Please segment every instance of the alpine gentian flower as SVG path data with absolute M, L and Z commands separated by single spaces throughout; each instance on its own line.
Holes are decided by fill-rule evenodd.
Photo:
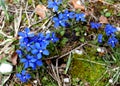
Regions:
M 20 79 L 20 81 L 24 82 L 23 83 L 28 81 L 31 77 L 30 74 L 26 73 L 25 69 L 24 71 L 23 69 L 21 73 L 17 73 L 16 76 L 16 77 Z
M 18 35 L 23 38 L 29 37 L 33 37 L 35 35 L 32 33 L 30 33 L 30 29 L 28 28 L 24 28 L 26 29 L 22 32 L 19 32 Z
M 102 43 L 102 37 L 103 35 L 102 34 L 98 34 L 98 42 L 101 43 Z
M 85 16 L 85 14 L 84 13 L 80 13 L 75 15 L 76 21 L 84 21 L 82 22 L 86 21 Z
M 42 44 L 48 45 L 49 43 L 50 33 L 47 33 L 46 36 L 42 33 L 39 33 L 38 35 L 38 39 L 37 43 L 38 41 L 40 44 L 44 43 Z
M 30 33 L 30 29 L 28 28 L 24 28 L 26 29 L 22 32 L 20 32 L 17 34 L 21 37 L 19 41 L 20 41 L 20 47 L 24 47 L 25 48 L 29 51 L 30 51 L 30 38 L 34 37 L 34 34 L 32 33 Z
M 102 24 L 98 23 L 91 22 L 90 24 L 91 28 L 96 29 L 98 29 L 101 25 Z
M 114 33 L 118 30 L 116 28 L 109 24 L 107 24 L 105 28 L 105 32 L 107 36 L 114 35 Z
M 48 8 L 53 8 L 53 11 L 56 12 L 58 11 L 58 6 L 61 4 L 62 0 L 48 0 Z
M 35 55 L 37 55 L 37 59 L 41 59 L 42 58 L 42 54 L 45 55 L 49 55 L 49 51 L 46 49 L 47 45 L 45 44 L 35 43 L 33 47 L 32 45 L 32 48 L 31 53 Z
M 58 41 L 59 40 L 56 36 L 54 32 L 52 32 L 52 36 L 51 34 L 50 40 L 54 43 Z
M 118 43 L 118 39 L 117 39 L 113 36 L 109 38 L 107 43 L 109 43 L 107 44 L 113 47 L 116 47 L 114 46 Z
M 60 26 L 66 27 L 67 21 L 66 23 L 66 19 L 65 19 L 63 14 L 61 13 L 57 15 L 59 16 L 57 17 L 53 17 L 54 27 L 56 28 Z
M 28 55 L 27 54 L 26 58 L 22 58 L 21 57 L 20 62 L 24 63 L 24 67 L 25 69 L 29 67 L 31 67 L 34 71 L 36 68 L 36 66 L 42 66 L 42 61 L 40 59 L 42 58 L 38 59 L 37 57 Z
M 73 19 L 75 17 L 75 13 L 73 12 L 71 12 L 67 10 L 65 10 L 63 14 L 65 19 L 68 20 L 69 19 Z

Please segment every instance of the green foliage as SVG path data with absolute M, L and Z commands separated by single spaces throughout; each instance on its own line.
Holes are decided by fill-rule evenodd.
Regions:
M 4 0 L 0 0 L 0 6 L 2 6 L 2 8 L 6 16 L 6 19 L 9 20 L 9 15 L 7 11 L 7 6 Z
M 72 68 L 70 72 L 72 76 L 73 79 L 77 78 L 83 82 L 84 83 L 88 82 L 90 85 L 91 86 L 93 86 L 102 75 L 105 71 L 106 71 L 105 66 L 103 66 L 99 64 L 97 64 L 98 60 L 96 59 L 99 59 L 100 62 L 100 58 L 96 58 L 98 57 L 95 55 L 96 51 L 95 48 L 86 47 L 86 54 L 84 55 L 78 55 L 74 54 L 73 57 L 72 64 Z M 96 86 L 104 86 L 106 85 L 106 81 L 103 80 L 107 77 L 102 78 L 99 82 L 98 82 Z M 84 59 L 88 59 L 88 61 L 85 61 Z M 96 62 L 97 63 L 92 63 L 92 61 Z M 79 58 L 80 58 L 84 60 L 79 60 Z M 73 84 L 75 83 L 74 81 Z
M 110 12 L 106 12 L 105 15 L 106 17 L 110 17 L 111 15 L 111 13 Z
M 61 41 L 61 45 L 63 45 L 63 46 L 68 42 L 68 38 L 64 37 Z

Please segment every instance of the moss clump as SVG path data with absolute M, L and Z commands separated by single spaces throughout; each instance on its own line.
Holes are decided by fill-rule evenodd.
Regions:
M 78 55 L 74 54 L 73 57 L 72 65 L 71 65 L 72 67 L 70 71 L 72 78 L 76 79 L 74 78 L 79 78 L 83 83 L 87 82 L 91 85 L 89 86 L 94 86 L 97 80 L 102 76 L 105 71 L 105 67 L 101 65 L 97 64 L 82 60 L 79 60 L 79 58 L 86 59 L 90 59 L 88 60 L 97 62 L 96 57 L 97 59 L 97 55 L 94 54 L 96 53 L 95 50 L 96 52 L 95 48 L 93 49 L 91 47 L 91 49 L 92 51 L 87 52 L 87 54 L 85 55 Z M 105 86 L 106 83 L 104 77 L 96 84 L 98 85 L 95 85 L 96 86 Z M 86 51 L 88 51 L 90 48 L 89 46 L 87 49 L 86 47 Z M 99 61 L 101 60 L 99 59 L 98 59 Z

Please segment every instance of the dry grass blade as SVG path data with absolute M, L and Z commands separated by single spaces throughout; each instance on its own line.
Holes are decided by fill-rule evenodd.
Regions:
M 15 32 L 14 37 L 17 37 L 20 25 L 22 17 L 22 9 L 23 9 L 21 5 L 20 10 L 20 14 L 19 12 L 16 8 L 16 18 L 14 20 L 14 26 Z M 19 15 L 19 16 L 18 17 L 18 15 Z

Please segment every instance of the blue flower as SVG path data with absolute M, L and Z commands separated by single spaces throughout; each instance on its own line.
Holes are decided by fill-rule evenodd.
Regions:
M 21 57 L 20 62 L 24 63 L 24 67 L 25 69 L 29 67 L 30 67 L 34 70 L 35 70 L 37 66 L 42 66 L 42 61 L 36 57 L 34 56 L 27 55 L 26 58 L 22 58 Z
M 61 4 L 62 0 L 48 0 L 48 8 L 53 8 L 53 11 L 56 12 L 58 11 L 58 6 Z
M 63 14 L 65 19 L 66 19 L 66 20 L 75 18 L 75 13 L 73 12 L 71 12 L 67 10 L 65 10 Z
M 29 52 L 31 48 L 30 47 L 31 42 L 30 41 L 31 38 L 35 36 L 34 35 L 33 33 L 30 33 L 30 29 L 28 28 L 24 28 L 26 29 L 22 32 L 20 32 L 17 34 L 21 37 L 19 41 L 20 41 L 20 47 L 25 48 L 26 48 Z
M 86 21 L 85 16 L 85 14 L 83 13 L 78 13 L 80 14 L 75 14 L 76 21 L 84 21 L 82 22 Z
M 47 45 L 45 44 L 35 43 L 33 47 L 32 45 L 32 48 L 31 53 L 37 56 L 37 59 L 41 59 L 42 58 L 42 54 L 45 55 L 49 55 L 49 51 L 46 49 Z
M 101 43 L 102 43 L 102 37 L 103 35 L 102 34 L 98 34 L 98 42 Z
M 33 37 L 35 35 L 32 33 L 30 33 L 30 29 L 28 28 L 24 28 L 26 29 L 22 32 L 20 32 L 17 34 L 23 38 L 29 37 Z
M 105 28 L 105 32 L 107 36 L 114 35 L 114 33 L 118 30 L 116 28 L 109 24 L 107 24 Z
M 23 53 L 22 50 L 16 50 L 17 55 L 18 53 L 19 58 L 22 58 Z
M 51 34 L 50 40 L 54 43 L 58 41 L 59 40 L 56 36 L 54 32 L 52 32 L 52 36 Z
M 60 26 L 66 27 L 67 21 L 66 23 L 66 18 L 63 17 L 65 16 L 61 13 L 57 15 L 59 16 L 57 17 L 53 17 L 54 27 L 56 28 Z
M 25 69 L 24 71 L 23 69 L 21 73 L 17 73 L 16 76 L 16 77 L 20 79 L 20 81 L 22 81 L 24 83 L 28 81 L 31 77 L 30 74 L 26 73 Z
M 38 39 L 37 42 L 40 42 L 38 43 L 48 45 L 49 43 L 50 33 L 46 34 L 46 37 L 43 33 L 39 33 L 38 35 Z
M 116 47 L 114 46 L 118 43 L 118 39 L 117 39 L 113 36 L 109 38 L 107 44 L 111 46 L 112 47 Z
M 102 24 L 98 23 L 91 22 L 90 24 L 91 28 L 96 29 L 98 29 L 101 25 Z

